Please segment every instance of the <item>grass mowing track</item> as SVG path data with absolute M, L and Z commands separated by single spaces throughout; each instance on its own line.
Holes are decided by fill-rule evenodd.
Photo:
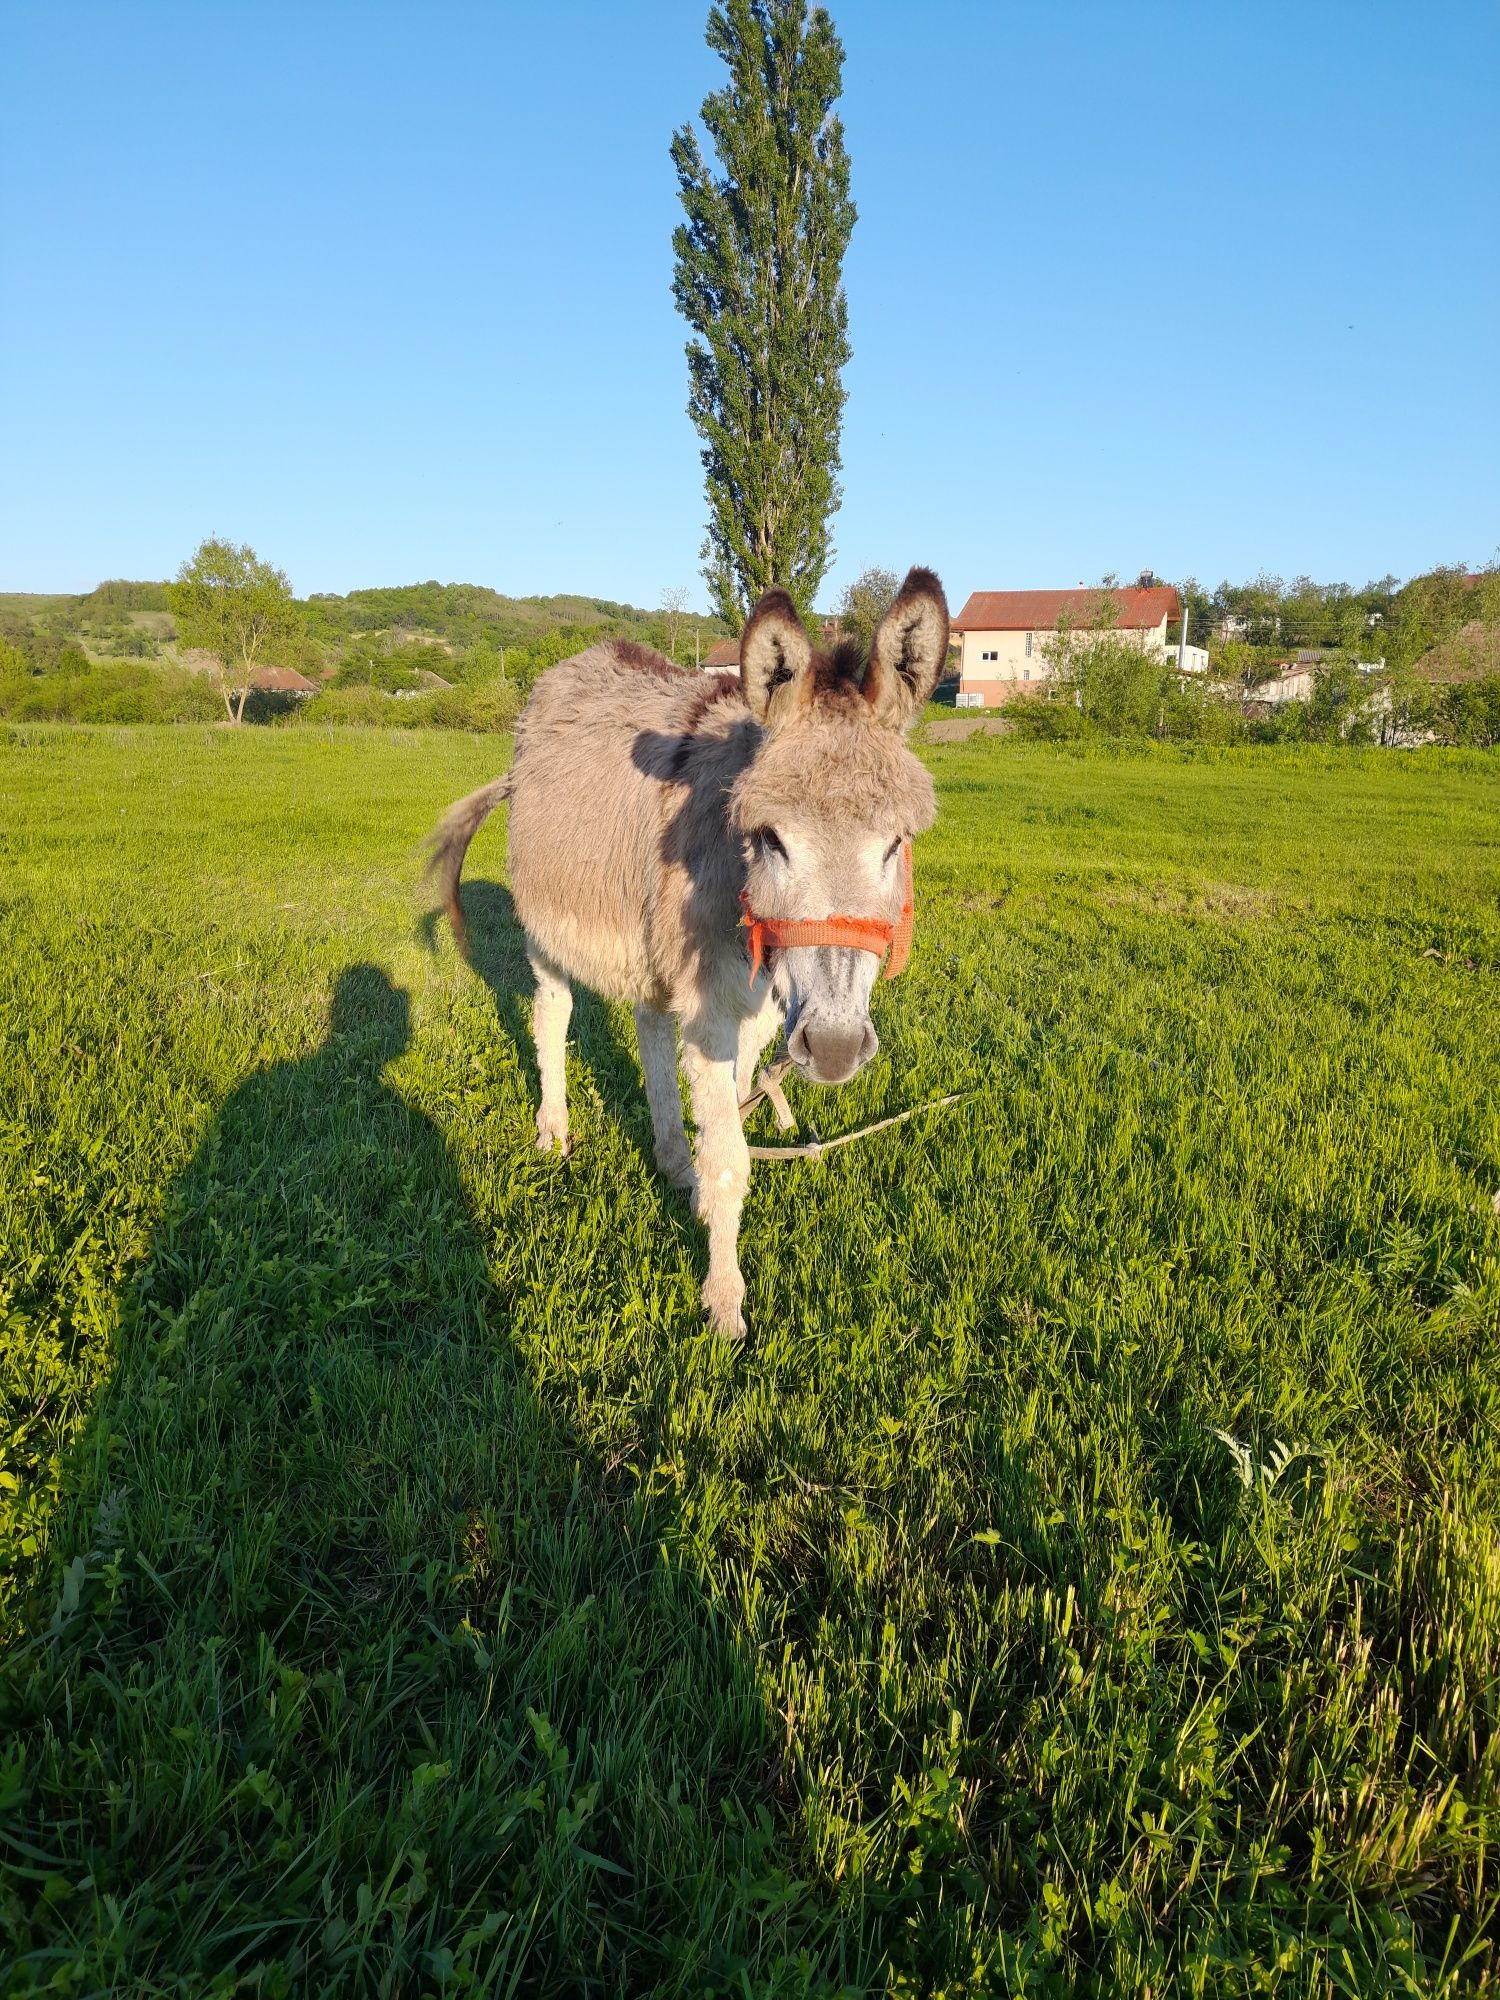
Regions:
M 808 1164 L 756 1168 L 742 1239 L 752 1339 L 735 1352 L 699 1320 L 703 1243 L 682 1198 L 656 1179 L 628 1011 L 581 997 L 569 1057 L 575 1158 L 536 1155 L 526 976 L 495 820 L 469 860 L 476 969 L 419 918 L 417 844 L 445 804 L 499 769 L 507 746 L 466 736 L 20 729 L 0 745 L 0 1287 L 0 1619 L 0 1956 L 6 1993 L 1437 1993 L 1485 1983 L 1494 1953 L 1500 1685 L 1500 760 L 1456 753 L 1065 751 L 987 739 L 929 749 L 942 815 L 917 849 L 917 946 L 908 973 L 876 994 L 879 1057 L 840 1092 L 792 1091 L 825 1136 L 957 1087 L 970 1101 Z

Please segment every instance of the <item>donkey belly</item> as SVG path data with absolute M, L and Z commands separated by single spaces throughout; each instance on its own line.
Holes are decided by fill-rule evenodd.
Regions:
M 509 824 L 509 869 L 517 915 L 533 943 L 565 973 L 611 1000 L 661 1005 L 663 995 L 650 952 L 650 911 L 661 864 L 660 806 L 656 784 L 632 761 L 632 746 L 640 731 L 639 719 L 613 714 L 599 700 L 594 675 L 576 672 L 590 657 L 586 655 L 546 674 L 533 693 L 518 741 Z

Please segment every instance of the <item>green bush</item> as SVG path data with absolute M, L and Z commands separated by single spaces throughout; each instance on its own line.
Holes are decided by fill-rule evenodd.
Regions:
M 59 721 L 81 723 L 153 723 L 215 719 L 223 713 L 221 700 L 213 683 L 182 668 L 150 665 L 140 661 L 93 666 L 82 654 L 70 648 L 63 653 L 57 671 L 41 675 L 0 665 L 0 714 L 14 721 Z
M 389 648 L 376 639 L 361 638 L 352 641 L 346 649 L 335 676 L 335 686 L 345 689 L 363 687 L 390 693 L 415 692 L 421 688 L 420 674 L 442 670 L 449 665 L 448 656 L 440 649 L 417 641 Z
M 1100 733 L 1096 723 L 1086 716 L 1073 699 L 1050 699 L 1043 695 L 1034 695 L 1007 703 L 1003 714 L 1019 734 L 1041 741 L 1065 741 L 1094 736 Z
M 150 659 L 159 658 L 161 651 L 160 642 L 154 634 L 125 622 L 99 624 L 93 628 L 93 643 L 96 650 L 120 658 Z
M 495 678 L 438 692 L 420 699 L 429 706 L 429 720 L 439 726 L 468 729 L 477 732 L 502 731 L 513 727 L 525 700 L 524 692 L 512 681 Z M 420 705 L 416 700 L 400 704 L 408 708 Z
M 513 681 L 494 679 L 427 693 L 397 694 L 369 685 L 332 683 L 284 719 L 288 725 L 319 724 L 409 729 L 439 727 L 483 733 L 500 732 L 514 726 L 525 696 Z
M 1055 672 L 1038 699 L 1012 705 L 1010 711 L 1025 734 L 1052 740 L 1069 739 L 1093 732 L 1111 737 L 1145 736 L 1168 740 L 1227 743 L 1243 739 L 1247 731 L 1242 711 L 1198 678 L 1179 674 L 1171 657 L 1142 649 L 1131 639 L 1113 632 L 1078 642 L 1062 632 L 1047 650 Z
M 1442 567 L 1412 580 L 1396 595 L 1385 618 L 1381 644 L 1392 667 L 1410 665 L 1431 649 L 1452 639 L 1471 620 L 1489 626 L 1500 624 L 1500 565 L 1492 563 L 1476 573 L 1459 566 Z
M 1430 725 L 1445 743 L 1461 747 L 1500 747 L 1500 674 L 1476 680 L 1456 683 L 1433 689 L 1429 711 Z

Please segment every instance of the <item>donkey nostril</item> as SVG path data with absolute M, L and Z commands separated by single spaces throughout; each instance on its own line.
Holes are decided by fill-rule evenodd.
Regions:
M 873 1029 L 868 1023 L 853 1027 L 819 1025 L 809 1030 L 801 1023 L 788 1044 L 789 1051 L 813 1081 L 832 1085 L 848 1079 L 869 1058 L 877 1044 Z

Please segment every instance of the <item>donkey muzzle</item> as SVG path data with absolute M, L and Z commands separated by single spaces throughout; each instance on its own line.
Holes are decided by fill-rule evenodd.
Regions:
M 849 1022 L 822 1020 L 803 1011 L 787 1039 L 787 1053 L 810 1081 L 825 1085 L 835 1085 L 846 1081 L 873 1056 L 879 1046 L 878 1037 L 869 1020 Z

